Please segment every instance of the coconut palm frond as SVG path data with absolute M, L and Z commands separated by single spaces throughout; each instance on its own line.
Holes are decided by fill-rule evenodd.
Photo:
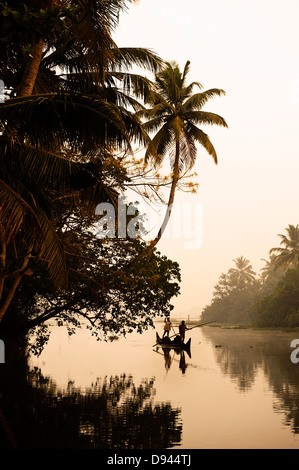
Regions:
M 105 82 L 103 85 L 99 79 L 99 75 L 98 71 L 91 71 L 83 73 L 81 72 L 76 72 L 59 75 L 58 79 L 60 88 L 65 92 L 75 92 L 90 95 L 98 95 L 98 99 L 103 99 L 115 104 L 122 103 L 130 107 L 132 102 L 135 111 L 143 107 L 139 100 L 143 102 L 153 102 L 155 94 L 154 91 L 154 85 L 149 79 L 137 74 L 121 72 L 106 72 L 105 77 Z
M 17 172 L 24 175 L 27 181 L 34 179 L 35 183 L 50 184 L 55 184 L 61 187 L 70 185 L 71 177 L 77 173 L 81 167 L 80 163 L 74 161 L 60 153 L 52 151 L 43 147 L 35 146 L 27 142 L 20 143 L 16 142 L 11 146 L 6 146 L 6 152 L 1 152 L 1 158 L 6 159 L 5 165 L 12 165 L 12 169 L 17 164 Z
M 19 228 L 23 221 L 26 214 L 32 214 L 32 209 L 29 204 L 14 191 L 13 192 L 12 188 L 1 179 L 0 180 L 0 204 L 1 222 L 5 221 L 6 233 L 7 242 L 13 237 L 15 236 L 19 229 Z
M 181 88 L 182 88 L 184 84 L 188 74 L 190 71 L 191 67 L 191 63 L 188 59 L 188 61 L 186 61 L 181 77 L 181 84 L 180 82 Z
M 126 137 L 129 139 L 127 140 L 118 137 L 119 141 L 118 142 L 118 148 L 126 147 L 128 151 L 131 151 L 131 144 L 136 143 L 139 145 L 147 145 L 150 141 L 149 137 L 140 120 L 137 114 L 133 114 L 122 106 L 118 106 L 119 111 L 121 115 L 122 122 L 124 123 L 126 131 Z
M 147 147 L 145 158 L 146 164 L 149 160 L 153 160 L 157 166 L 161 164 L 164 158 L 169 150 L 173 144 L 173 130 L 170 126 L 164 125 L 155 135 L 150 142 Z
M 146 121 L 143 125 L 144 128 L 149 134 L 156 131 L 161 128 L 161 127 L 164 123 L 164 117 L 162 116 L 158 116 L 160 117 L 156 117 L 153 119 Z
M 121 70 L 123 71 L 132 69 L 133 66 L 141 68 L 152 72 L 156 74 L 163 65 L 164 65 L 164 61 L 153 51 L 149 49 L 143 48 L 128 47 L 126 48 L 118 48 L 113 51 L 113 61 L 111 70 L 115 70 L 116 71 Z
M 190 132 L 194 140 L 200 144 L 208 153 L 213 159 L 216 165 L 218 163 L 218 159 L 216 151 L 208 135 L 200 129 L 190 122 L 189 121 L 186 125 L 188 132 Z
M 55 228 L 42 210 L 37 210 L 38 208 L 35 211 L 36 219 L 41 229 L 40 237 L 38 241 L 38 256 L 42 261 L 46 263 L 50 278 L 55 286 L 65 288 L 68 282 L 68 270 L 66 262 L 64 250 Z
M 143 102 L 146 103 L 150 101 L 152 102 L 154 98 L 155 92 L 155 86 L 153 82 L 146 77 L 143 77 L 142 75 L 120 71 L 108 71 L 105 78 L 108 86 L 111 86 L 111 80 L 113 80 L 112 85 L 116 86 L 125 93 L 130 95 L 136 97 L 136 99 L 142 99 Z
M 280 247 L 275 247 L 269 250 L 269 254 L 274 257 L 273 263 L 274 262 L 275 269 L 281 268 L 284 270 L 288 269 L 291 266 L 297 265 L 299 261 L 299 226 L 290 225 L 285 229 L 288 235 L 282 234 L 277 234 L 281 240 Z
M 15 98 L 0 104 L 0 121 L 5 122 L 13 127 L 17 126 L 20 134 L 27 136 L 33 144 L 47 147 L 55 141 L 59 147 L 66 144 L 75 151 L 93 151 L 97 148 L 102 148 L 107 144 L 120 148 L 124 146 L 131 148 L 131 137 L 133 127 L 135 135 L 141 142 L 144 138 L 144 132 L 140 122 L 134 114 L 116 105 L 92 96 L 79 95 L 70 93 L 52 93 L 54 94 L 36 95 L 29 96 L 22 98 Z M 130 128 L 130 133 L 128 133 L 128 124 Z
M 98 204 L 104 202 L 108 202 L 112 204 L 117 208 L 117 202 L 119 194 L 115 189 L 109 187 L 104 185 L 100 180 L 97 183 L 87 187 L 82 191 L 81 197 L 85 204 L 86 208 L 90 214 L 95 214 L 95 210 Z
M 197 149 L 195 143 L 195 141 L 192 135 L 186 131 L 185 127 L 183 127 L 182 131 L 183 139 L 181 139 L 183 142 L 180 147 L 181 163 L 180 173 L 185 170 L 185 171 L 190 169 L 194 166 L 196 159 L 197 153 Z
M 216 125 L 218 126 L 227 128 L 228 126 L 224 118 L 217 114 L 205 111 L 190 111 L 185 114 L 187 120 L 191 119 L 190 120 L 194 123 L 202 125 L 202 124 L 207 125 Z
M 34 247 L 35 255 L 42 259 L 47 265 L 50 276 L 54 283 L 58 287 L 66 287 L 68 276 L 64 252 L 55 229 L 43 211 L 32 197 L 32 205 L 2 180 L 0 180 L 0 207 L 1 221 L 5 220 L 6 233 L 7 241 L 16 235 L 22 225 L 26 224 L 25 236 L 34 242 Z
M 186 112 L 194 110 L 200 110 L 210 99 L 215 97 L 216 96 L 223 96 L 225 95 L 225 91 L 220 89 L 214 88 L 215 89 L 210 89 L 203 92 L 198 93 L 194 94 L 188 98 L 182 106 L 183 110 L 183 112 Z
M 75 0 L 74 4 L 78 6 L 78 15 L 77 22 L 68 34 L 74 41 L 75 46 L 84 51 L 84 58 L 89 67 L 96 68 L 102 67 L 103 71 L 107 63 L 113 56 L 112 50 L 117 47 L 112 37 L 112 33 L 118 24 L 120 12 L 127 7 L 125 0 L 111 0 L 108 2 L 104 0 Z
M 139 117 L 150 119 L 157 117 L 165 117 L 163 118 L 169 117 L 173 114 L 173 110 L 172 106 L 168 103 L 164 101 L 160 101 L 160 102 L 154 104 L 152 108 L 145 108 L 140 111 L 137 113 Z

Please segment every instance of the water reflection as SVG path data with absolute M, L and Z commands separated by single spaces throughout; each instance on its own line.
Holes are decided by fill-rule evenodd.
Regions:
M 182 429 L 180 421 L 180 410 L 172 407 L 170 403 L 154 403 L 154 380 L 144 380 L 139 385 L 135 384 L 132 377 L 124 375 L 107 377 L 101 379 L 97 378 L 88 388 L 75 387 L 74 383 L 70 380 L 65 389 L 58 388 L 51 378 L 43 376 L 41 370 L 36 367 L 30 370 L 24 367 L 23 360 L 17 372 L 6 374 L 2 368 L 0 391 L 1 395 L 0 406 L 0 448 L 50 449 L 152 449 L 169 448 L 180 444 Z
M 97 449 L 230 448 L 293 448 L 299 446 L 299 364 L 293 364 L 290 359 L 292 334 L 246 330 L 233 330 L 206 327 L 192 331 L 192 359 L 186 352 L 154 345 L 152 330 L 146 335 L 137 335 L 112 343 L 100 344 L 79 334 L 68 342 L 56 331 L 43 357 L 29 361 L 22 355 L 14 362 L 10 356 L 0 368 L 0 448 Z
M 222 373 L 230 378 L 237 386 L 240 392 L 246 392 L 252 388 L 260 372 L 262 372 L 270 390 L 274 393 L 275 399 L 273 406 L 275 412 L 284 414 L 284 424 L 290 426 L 293 433 L 299 434 L 299 364 L 293 364 L 290 358 L 291 351 L 290 344 L 295 334 L 288 333 L 265 331 L 237 330 L 229 330 L 214 328 L 207 328 L 203 330 L 204 339 L 211 343 L 215 349 L 215 357 Z M 215 348 L 221 339 L 221 348 Z
M 155 352 L 164 356 L 165 368 L 168 372 L 170 368 L 173 363 L 173 362 L 178 363 L 178 367 L 184 375 L 188 366 L 186 362 L 186 357 L 185 352 L 184 350 L 180 350 L 164 347 L 158 347 L 160 346 L 156 347 Z M 190 357 L 192 356 L 191 355 L 187 353 L 186 354 Z M 161 348 L 162 352 L 161 354 L 160 350 Z
M 183 374 L 185 373 L 187 367 L 185 355 L 184 351 L 181 351 L 180 356 L 180 358 L 179 367 Z

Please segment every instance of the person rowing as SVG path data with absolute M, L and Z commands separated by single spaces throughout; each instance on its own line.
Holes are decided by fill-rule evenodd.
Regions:
M 169 317 L 168 316 L 165 320 L 164 325 L 164 331 L 162 339 L 163 338 L 166 336 L 169 338 L 170 328 L 171 330 L 171 325 L 172 325 Z
M 184 319 L 179 326 L 179 332 L 181 341 L 184 342 L 185 338 L 185 331 L 190 329 L 186 326 Z

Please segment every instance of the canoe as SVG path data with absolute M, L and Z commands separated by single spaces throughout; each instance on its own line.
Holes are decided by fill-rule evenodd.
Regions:
M 191 339 L 191 338 L 185 343 L 181 341 L 179 337 L 177 337 L 173 340 L 167 337 L 163 338 L 162 339 L 156 331 L 156 343 L 162 346 L 162 347 L 180 349 L 185 351 L 189 353 L 190 355 Z

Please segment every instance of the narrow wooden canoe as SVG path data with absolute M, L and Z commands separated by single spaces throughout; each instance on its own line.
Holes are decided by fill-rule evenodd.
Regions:
M 167 337 L 163 338 L 162 339 L 156 331 L 156 343 L 162 346 L 162 347 L 180 349 L 186 351 L 189 355 L 190 353 L 191 341 L 191 337 L 186 343 L 181 342 L 180 338 L 179 337 L 172 340 L 171 339 Z

